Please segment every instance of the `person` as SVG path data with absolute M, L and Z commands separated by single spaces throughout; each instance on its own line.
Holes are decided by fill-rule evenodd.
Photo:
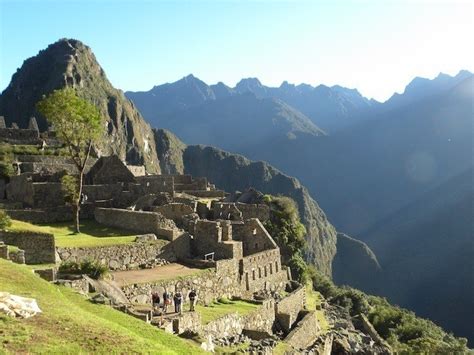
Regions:
M 181 313 L 182 295 L 180 291 L 179 291 L 175 293 L 174 298 L 175 309 L 175 313 Z
M 160 297 L 158 293 L 159 292 L 153 292 L 152 295 L 152 303 L 153 311 L 155 312 L 159 311 L 160 305 Z
M 190 302 L 190 311 L 194 311 L 195 310 L 195 306 L 197 298 L 197 294 L 195 290 L 193 288 L 188 295 Z
M 169 306 L 171 303 L 171 299 L 170 295 L 167 291 L 166 288 L 163 294 L 163 312 L 166 313 L 167 313 L 168 304 Z

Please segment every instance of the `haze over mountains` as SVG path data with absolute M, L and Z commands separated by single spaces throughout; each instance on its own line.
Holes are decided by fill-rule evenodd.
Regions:
M 416 78 L 409 83 L 402 94 L 395 94 L 384 103 L 368 100 L 355 91 L 336 86 L 332 87 L 282 84 L 279 88 L 268 88 L 255 79 L 243 79 L 234 89 L 221 84 L 209 86 L 193 77 L 156 87 L 147 93 L 126 93 L 152 124 L 170 128 L 185 141 L 210 144 L 237 152 L 252 159 L 265 160 L 286 173 L 297 177 L 318 201 L 338 230 L 365 241 L 373 248 L 382 268 L 380 277 L 358 279 L 335 271 L 342 270 L 337 256 L 333 262 L 335 280 L 380 293 L 392 300 L 439 321 L 444 326 L 472 339 L 473 335 L 464 321 L 453 316 L 473 307 L 472 264 L 474 253 L 472 247 L 473 225 L 472 192 L 464 191 L 456 202 L 441 193 L 436 206 L 447 205 L 446 210 L 422 207 L 434 203 L 431 194 L 453 184 L 459 176 L 464 176 L 467 185 L 472 187 L 473 145 L 473 74 L 467 71 L 461 71 L 455 76 L 440 74 L 433 80 Z M 275 110 L 262 104 L 266 100 L 289 107 L 286 122 L 299 122 L 298 117 L 305 116 L 327 134 L 317 133 L 309 128 L 293 130 L 291 125 L 274 134 Z M 338 235 L 339 250 L 349 251 L 353 255 L 371 255 L 362 247 L 343 247 L 350 239 Z M 216 135 L 216 131 L 231 131 L 240 124 L 247 128 L 250 122 L 256 122 L 247 130 L 237 130 L 235 134 Z M 450 279 L 448 291 L 435 292 L 440 279 Z M 180 100 L 163 99 L 160 93 L 165 88 Z M 453 312 L 432 312 L 443 305 L 449 304 Z M 433 260 L 444 260 L 442 271 L 434 266 Z M 163 111 L 154 110 L 155 102 L 165 102 Z M 411 223 L 399 230 L 400 218 Z M 445 216 L 446 230 L 439 224 Z M 254 107 L 266 107 L 266 111 L 257 111 Z M 202 132 L 213 132 L 209 138 Z M 462 248 L 462 256 L 455 258 Z M 199 100 L 187 100 L 191 96 Z M 420 201 L 416 208 L 410 207 Z M 194 90 L 200 88 L 198 96 Z

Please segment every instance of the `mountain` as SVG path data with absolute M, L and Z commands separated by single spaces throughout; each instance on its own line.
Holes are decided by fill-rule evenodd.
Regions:
M 227 150 L 240 151 L 245 145 L 254 145 L 261 141 L 270 141 L 274 139 L 293 140 L 303 135 L 318 136 L 325 134 L 319 129 L 305 116 L 280 100 L 272 99 L 259 99 L 250 93 L 239 95 L 234 95 L 218 100 L 211 100 L 197 106 L 168 115 L 162 116 L 159 122 L 160 128 L 164 128 L 172 131 L 188 144 L 203 144 L 217 146 Z
M 69 86 L 75 87 L 80 96 L 94 103 L 99 109 L 106 119 L 106 130 L 103 138 L 96 148 L 98 152 L 104 155 L 117 154 L 123 159 L 132 164 L 145 164 L 149 172 L 159 172 L 159 164 L 156 152 L 153 132 L 133 105 L 124 95 L 121 91 L 114 88 L 109 81 L 90 48 L 79 41 L 72 39 L 62 39 L 42 50 L 37 55 L 26 60 L 13 76 L 10 83 L 0 96 L 0 115 L 4 116 L 8 125 L 15 121 L 21 128 L 26 128 L 30 117 L 35 116 L 41 131 L 47 130 L 47 123 L 45 119 L 35 108 L 36 103 L 43 97 L 54 90 Z
M 306 84 L 296 85 L 283 82 L 280 87 L 269 87 L 262 85 L 258 79 L 254 78 L 247 78 L 240 81 L 236 86 L 235 90 L 240 93 L 251 92 L 260 98 L 274 98 L 279 99 L 287 103 L 303 113 L 311 119 L 313 123 L 329 134 L 333 133 L 340 129 L 350 126 L 358 121 L 363 119 L 368 110 L 378 106 L 378 102 L 369 100 L 361 95 L 356 89 L 349 89 L 339 86 L 330 87 L 323 85 L 315 87 Z
M 474 245 L 473 241 L 474 231 L 474 176 L 472 167 L 464 172 L 452 178 L 424 194 L 414 202 L 381 221 L 365 234 L 365 239 L 377 254 L 383 266 L 383 277 L 379 279 L 378 292 L 387 297 L 392 302 L 414 310 L 421 316 L 429 317 L 446 329 L 474 341 L 474 330 L 467 314 L 474 314 Z
M 183 111 L 191 112 L 202 104 L 218 101 L 241 94 L 247 95 L 251 92 L 258 99 L 275 99 L 276 102 L 281 101 L 292 107 L 294 111 L 299 111 L 309 118 L 316 127 L 321 127 L 321 130 L 331 133 L 344 127 L 349 126 L 364 118 L 363 114 L 369 109 L 378 106 L 377 102 L 364 97 L 355 89 L 349 89 L 339 86 L 328 87 L 323 85 L 315 87 L 305 84 L 296 86 L 285 81 L 279 88 L 263 86 L 257 78 L 242 79 L 235 88 L 231 88 L 220 82 L 214 85 L 208 85 L 191 74 L 184 78 L 173 83 L 169 83 L 153 87 L 151 90 L 143 92 L 125 92 L 126 96 L 133 101 L 144 116 L 153 126 L 171 128 L 162 124 L 167 122 L 173 117 L 180 117 Z
M 390 99 L 386 101 L 382 107 L 384 110 L 388 110 L 403 106 L 423 99 L 434 95 L 438 95 L 451 89 L 466 79 L 472 76 L 472 73 L 466 70 L 461 70 L 457 75 L 452 76 L 442 73 L 432 80 L 426 78 L 416 77 L 408 84 L 402 94 L 395 93 Z
M 396 109 L 376 114 L 374 118 L 341 131 L 331 136 L 318 138 L 305 137 L 292 141 L 284 140 L 262 141 L 260 145 L 246 147 L 238 152 L 252 159 L 264 160 L 301 181 L 317 199 L 337 229 L 364 240 L 363 234 L 380 220 L 390 215 L 436 186 L 464 171 L 472 164 L 473 116 L 474 83 L 472 75 L 449 90 Z
M 210 100 L 215 100 L 216 96 L 212 88 L 191 74 L 173 83 L 168 83 L 153 87 L 150 91 L 144 92 L 126 92 L 125 95 L 133 101 L 143 115 L 153 126 L 157 127 L 161 116 L 166 115 L 195 106 Z

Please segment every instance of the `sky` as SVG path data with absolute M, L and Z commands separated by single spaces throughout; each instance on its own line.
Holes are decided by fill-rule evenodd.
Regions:
M 474 47 L 472 43 L 474 9 L 471 1 L 385 0 L 364 1 L 360 0 L 305 1 L 291 0 L 229 1 L 223 0 L 205 1 L 191 0 L 187 1 L 55 0 L 0 0 L 0 92 L 6 87 L 15 71 L 26 59 L 60 38 L 76 38 L 90 46 L 114 86 L 123 90 L 146 91 L 159 84 L 175 81 L 191 73 L 211 85 L 220 81 L 232 87 L 242 78 L 257 77 L 265 85 L 278 86 L 283 82 L 334 85 L 357 88 L 364 96 L 382 101 L 387 99 L 395 92 L 403 92 L 404 87 L 416 76 L 433 78 L 441 72 L 453 75 L 462 69 L 474 71 Z

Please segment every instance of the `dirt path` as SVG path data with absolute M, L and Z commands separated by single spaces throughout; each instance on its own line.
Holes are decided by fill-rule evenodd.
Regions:
M 182 276 L 187 276 L 199 273 L 204 269 L 190 268 L 180 264 L 173 263 L 166 265 L 157 267 L 153 269 L 146 269 L 122 271 L 111 272 L 116 283 L 120 286 L 136 283 L 143 283 L 176 278 Z

